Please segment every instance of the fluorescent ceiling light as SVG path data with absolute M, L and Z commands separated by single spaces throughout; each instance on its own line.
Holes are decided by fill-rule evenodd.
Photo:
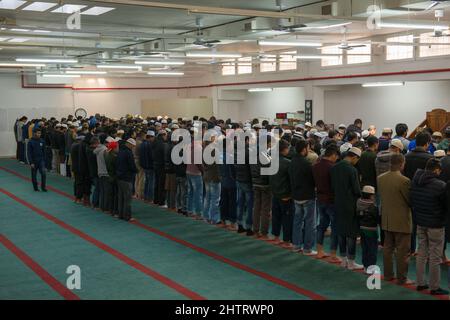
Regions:
M 263 41 L 258 41 L 258 45 L 265 46 L 281 46 L 300 47 L 319 47 L 323 45 L 321 43 L 313 42 L 306 42 L 290 41 L 286 41 L 266 40 L 261 40 Z
M 450 26 L 446 25 L 441 25 L 425 24 L 405 23 L 389 22 L 381 21 L 377 23 L 377 26 L 383 28 L 395 28 L 416 29 L 421 29 L 440 30 L 448 30 Z
M 86 7 L 86 5 L 76 5 L 66 4 L 54 10 L 51 11 L 57 13 L 62 13 L 71 14 L 80 10 Z
M 242 54 L 225 53 L 217 53 L 195 52 L 187 52 L 186 55 L 186 57 L 190 57 L 207 58 L 241 58 L 242 56 Z
M 172 61 L 168 60 L 164 61 L 165 60 L 159 61 L 150 61 L 146 60 L 148 61 L 135 61 L 135 64 L 140 65 L 183 65 L 186 63 L 183 61 Z
M 31 30 L 27 29 L 17 28 L 14 28 L 10 29 L 11 31 L 18 32 L 27 32 Z
M 298 56 L 294 56 L 298 59 L 323 59 L 338 58 L 341 56 L 339 55 L 296 55 Z
M 41 76 L 45 77 L 49 77 L 62 78 L 78 78 L 82 76 L 80 75 L 72 74 L 74 75 L 68 74 L 44 74 Z
M 351 22 L 343 22 L 345 23 L 340 23 L 328 25 L 315 27 L 313 28 L 317 29 L 324 29 L 333 28 L 349 25 L 353 23 Z
M 43 64 L 28 64 L 22 63 L 4 62 L 0 62 L 0 66 L 7 67 L 44 67 L 47 65 Z
M 368 83 L 362 84 L 362 87 L 379 87 L 396 86 L 404 86 L 405 84 L 405 82 L 375 82 L 373 83 Z
M 53 7 L 58 5 L 58 3 L 40 2 L 33 2 L 21 10 L 26 11 L 32 11 L 43 12 Z
M 49 33 L 52 31 L 46 30 L 33 30 L 33 32 L 38 33 Z
M 89 75 L 100 75 L 107 74 L 107 72 L 105 71 L 98 71 L 80 70 L 68 70 L 64 72 L 67 74 L 77 74 L 84 75 L 82 74 Z
M 27 1 L 15 0 L 1 0 L 0 3 L 0 9 L 12 9 L 12 10 L 16 9 L 25 3 Z
M 10 38 L 1 37 L 0 39 L 0 43 L 1 42 L 5 41 Z
M 274 90 L 271 88 L 252 88 L 247 90 L 249 91 L 247 92 L 271 92 Z
M 97 68 L 110 69 L 133 69 L 142 70 L 142 68 L 141 66 L 129 65 L 109 65 L 106 64 L 102 65 L 97 65 Z
M 81 14 L 86 15 L 95 15 L 95 16 L 103 14 L 110 11 L 114 10 L 116 8 L 108 7 L 104 7 L 96 6 L 82 12 Z
M 184 72 L 147 72 L 148 75 L 165 76 L 183 76 L 184 74 Z
M 27 41 L 30 39 L 20 38 L 13 38 L 9 40 L 8 41 L 8 42 L 15 43 L 22 43 Z
M 59 59 L 57 58 L 53 59 L 29 58 L 17 58 L 16 61 L 19 62 L 33 62 L 52 63 L 78 63 L 78 60 L 74 59 Z

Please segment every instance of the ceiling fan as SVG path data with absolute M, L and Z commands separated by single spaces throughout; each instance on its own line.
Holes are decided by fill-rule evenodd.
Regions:
M 346 37 L 347 32 L 347 28 L 345 25 L 343 28 L 342 26 L 343 39 L 338 47 L 339 49 L 348 51 L 349 50 L 353 50 L 351 49 L 362 47 L 366 47 L 366 45 L 364 44 L 349 44 Z
M 203 34 L 202 30 L 201 29 L 203 26 L 202 19 L 198 17 L 197 19 L 196 17 L 196 36 L 195 40 L 191 43 L 184 42 L 178 43 L 168 43 L 171 45 L 193 45 L 202 46 L 208 48 L 212 48 L 216 45 L 222 41 L 218 40 L 206 40 L 202 38 Z

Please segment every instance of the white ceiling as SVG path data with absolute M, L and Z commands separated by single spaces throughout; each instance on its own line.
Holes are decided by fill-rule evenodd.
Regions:
M 327 43 L 337 43 L 342 39 L 341 28 L 321 30 L 315 29 L 292 33 L 278 32 L 245 32 L 243 26 L 253 20 L 258 27 L 269 28 L 278 25 L 280 20 L 263 17 L 247 16 L 245 11 L 228 13 L 223 11 L 234 9 L 247 10 L 262 10 L 275 14 L 280 12 L 275 0 L 161 0 L 151 1 L 155 5 L 172 5 L 212 7 L 222 9 L 221 14 L 193 13 L 185 9 L 174 9 L 136 5 L 131 1 L 119 0 L 91 1 L 65 0 L 60 4 L 82 4 L 90 7 L 95 6 L 114 7 L 114 10 L 98 16 L 81 15 L 81 30 L 67 30 L 66 24 L 67 14 L 49 12 L 55 8 L 45 12 L 30 12 L 19 10 L 34 1 L 29 1 L 16 10 L 0 10 L 0 20 L 4 30 L 0 30 L 0 38 L 25 38 L 29 40 L 21 43 L 0 42 L 0 61 L 13 61 L 17 56 L 36 57 L 51 57 L 64 55 L 78 58 L 81 66 L 89 66 L 102 61 L 126 63 L 125 56 L 162 51 L 176 57 L 182 57 L 185 50 L 205 49 L 197 46 L 169 45 L 173 43 L 192 43 L 196 38 L 196 22 L 201 21 L 202 35 L 198 37 L 204 40 L 216 39 L 223 41 L 217 46 L 216 51 L 230 51 L 253 55 L 257 55 L 262 50 L 254 40 L 272 38 L 297 39 L 312 39 Z M 376 39 L 379 35 L 404 31 L 400 29 L 385 28 L 372 31 L 367 29 L 365 8 L 374 1 L 364 0 L 353 1 L 347 0 L 337 0 L 339 9 L 337 21 L 354 21 L 348 28 L 348 39 Z M 320 18 L 322 6 L 329 4 L 333 1 L 303 0 L 282 0 L 283 12 L 298 16 L 291 22 L 282 23 L 317 23 L 334 24 L 328 17 Z M 394 10 L 382 10 L 384 17 L 418 20 L 434 24 L 434 11 L 425 12 L 405 11 L 405 8 L 425 8 L 430 1 L 404 0 L 376 1 L 382 4 L 384 9 L 388 8 Z M 181 68 L 188 71 L 203 70 L 211 70 L 211 65 L 195 64 L 195 59 Z M 442 5 L 446 15 L 442 21 L 448 23 L 450 14 L 450 6 Z M 13 31 L 13 27 L 31 30 L 29 32 Z M 35 33 L 34 29 L 43 29 L 51 33 Z M 158 50 L 153 46 L 156 41 L 159 45 Z M 309 18 L 307 14 L 314 14 L 315 18 Z M 279 48 L 266 48 L 266 52 Z M 47 2 L 58 2 L 55 0 L 41 0 Z

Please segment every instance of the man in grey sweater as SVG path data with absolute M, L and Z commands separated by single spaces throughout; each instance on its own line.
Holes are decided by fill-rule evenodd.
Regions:
M 101 143 L 94 149 L 93 153 L 96 155 L 98 173 L 99 181 L 99 206 L 101 210 L 105 212 L 109 210 L 108 202 L 108 198 L 107 193 L 109 192 L 108 187 L 108 177 L 109 177 L 106 165 L 104 154 L 107 149 L 105 144 L 107 142 L 104 136 L 100 136 Z

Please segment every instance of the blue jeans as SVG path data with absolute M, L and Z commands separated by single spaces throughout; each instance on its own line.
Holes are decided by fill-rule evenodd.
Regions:
M 336 234 L 335 217 L 336 216 L 335 211 L 334 205 L 330 204 L 322 203 L 318 201 L 317 203 L 318 213 L 320 217 L 320 222 L 317 229 L 317 243 L 323 246 L 324 239 L 324 235 L 328 227 L 331 225 L 330 250 L 336 252 L 338 243 L 338 238 Z
M 154 198 L 154 170 L 152 169 L 147 169 L 149 170 L 144 170 L 145 174 L 144 189 L 144 199 L 148 201 L 152 201 Z
M 316 236 L 316 223 L 315 204 L 315 200 L 308 200 L 306 203 L 302 204 L 295 202 L 295 213 L 293 223 L 293 227 L 292 240 L 293 244 L 296 249 L 304 249 L 304 251 L 311 251 L 314 245 L 315 240 Z
M 204 204 L 203 217 L 212 223 L 216 224 L 220 222 L 220 211 L 219 207 L 221 186 L 220 182 L 205 182 L 205 195 Z
M 34 164 L 34 168 L 31 169 L 32 181 L 34 189 L 37 190 L 38 188 L 37 175 L 37 171 L 39 171 L 41 176 L 41 188 L 45 189 L 46 187 L 46 173 L 45 162 L 46 161 L 42 160 Z
M 203 183 L 202 176 L 198 175 L 193 175 L 187 174 L 188 193 L 187 198 L 187 209 L 188 213 L 192 214 L 201 215 L 203 208 L 202 209 L 203 195 Z
M 97 177 L 93 178 L 92 179 L 92 184 L 94 187 L 93 193 L 92 196 L 92 206 L 96 208 L 100 207 L 99 206 L 99 200 L 100 196 L 99 195 L 100 191 L 99 178 Z
M 238 224 L 242 226 L 246 229 L 251 229 L 253 224 L 253 189 L 251 185 L 252 184 L 237 182 L 237 220 Z M 244 208 L 247 214 L 246 218 L 244 223 Z

